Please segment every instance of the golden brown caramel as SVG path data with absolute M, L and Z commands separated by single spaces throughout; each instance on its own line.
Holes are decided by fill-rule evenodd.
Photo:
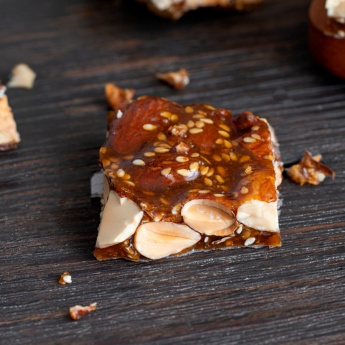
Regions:
M 109 117 L 109 135 L 106 142 L 100 150 L 100 160 L 110 186 L 119 196 L 133 200 L 145 213 L 142 223 L 156 221 L 174 222 L 184 224 L 181 215 L 181 207 L 191 200 L 200 199 L 213 200 L 235 213 L 240 205 L 248 201 L 257 200 L 269 203 L 277 201 L 276 178 L 273 162 L 277 159 L 269 126 L 266 121 L 248 112 L 233 117 L 229 110 L 215 108 L 209 105 L 199 104 L 183 106 L 158 97 L 141 97 L 132 102 L 123 94 L 117 101 Z M 243 232 L 224 237 L 208 236 L 203 235 L 197 244 L 183 252 L 233 246 L 253 245 L 258 246 L 280 246 L 280 233 L 272 233 L 243 227 Z M 142 258 L 135 248 L 132 237 L 124 242 L 107 248 L 96 248 L 94 254 L 100 260 L 111 258 L 123 257 L 134 261 Z

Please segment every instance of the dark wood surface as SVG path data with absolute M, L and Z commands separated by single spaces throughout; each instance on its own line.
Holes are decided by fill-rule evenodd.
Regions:
M 267 0 L 265 6 L 253 13 L 245 14 L 205 10 L 187 15 L 177 24 L 158 18 L 133 1 L 75 0 L 0 0 L 0 78 L 6 83 L 10 69 L 18 62 L 28 63 L 39 75 L 33 90 L 10 89 L 8 93 L 23 141 L 16 151 L 0 154 L 0 344 L 326 344 L 345 344 L 344 260 L 345 196 L 345 82 L 332 77 L 317 66 L 310 58 L 307 45 L 307 0 L 276 1 Z M 284 247 L 272 250 L 239 249 L 201 253 L 149 263 L 139 264 L 119 260 L 97 263 L 92 254 L 96 236 L 100 209 L 98 201 L 90 199 L 89 181 L 92 174 L 98 170 L 98 150 L 104 139 L 106 107 L 102 89 L 106 82 L 115 82 L 122 86 L 136 88 L 138 96 L 146 94 L 163 96 L 181 103 L 205 102 L 237 111 L 250 110 L 269 119 L 280 140 L 283 159 L 288 163 L 297 160 L 306 149 L 323 154 L 324 161 L 336 171 L 336 180 L 327 179 L 320 187 L 307 186 L 301 187 L 287 180 L 282 184 L 283 205 L 280 220 Z M 178 93 L 159 83 L 154 76 L 155 72 L 181 68 L 190 70 L 192 84 Z M 67 315 L 69 306 L 98 302 L 97 311 L 76 322 L 71 321 Z M 59 286 L 56 279 L 65 271 L 72 272 L 73 285 Z

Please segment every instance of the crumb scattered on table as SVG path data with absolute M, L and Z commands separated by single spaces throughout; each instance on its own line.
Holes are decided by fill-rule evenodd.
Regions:
M 321 155 L 312 156 L 310 152 L 306 150 L 305 154 L 299 163 L 294 165 L 286 170 L 287 173 L 291 180 L 302 185 L 306 183 L 315 185 L 319 185 L 326 177 L 331 175 L 334 180 L 335 175 L 334 171 L 323 164 L 320 161 L 322 157 Z
M 77 305 L 70 308 L 69 313 L 70 317 L 74 320 L 78 320 L 83 316 L 91 312 L 97 309 L 96 308 L 97 303 L 93 303 L 88 306 L 83 306 Z
M 25 88 L 29 89 L 33 88 L 36 77 L 37 76 L 35 72 L 27 65 L 22 63 L 17 65 L 12 69 L 12 73 L 11 78 L 7 85 L 8 87 L 13 88 Z
M 162 73 L 157 73 L 156 76 L 159 79 L 167 83 L 171 86 L 176 89 L 182 89 L 186 87 L 189 84 L 190 80 L 188 72 L 184 69 L 180 69 L 180 70 L 172 72 Z
M 69 272 L 66 272 L 62 274 L 59 279 L 58 283 L 61 285 L 69 284 L 72 283 L 72 278 Z

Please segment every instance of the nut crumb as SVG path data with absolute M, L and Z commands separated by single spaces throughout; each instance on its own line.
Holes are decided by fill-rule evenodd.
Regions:
M 180 70 L 172 72 L 162 73 L 157 73 L 156 76 L 159 79 L 167 83 L 174 88 L 179 90 L 184 88 L 189 84 L 190 80 L 188 72 L 184 69 L 180 69 Z
M 62 274 L 59 279 L 58 282 L 60 285 L 64 285 L 72 283 L 72 278 L 69 272 L 66 272 Z
M 325 178 L 325 177 L 330 175 L 334 180 L 335 176 L 334 171 L 323 164 L 320 161 L 322 157 L 321 155 L 314 156 L 313 157 L 309 151 L 305 151 L 305 154 L 299 163 L 294 165 L 286 170 L 287 173 L 291 180 L 302 185 L 308 183 L 314 185 L 319 185 Z
M 83 316 L 91 312 L 97 309 L 96 308 L 97 303 L 93 303 L 88 306 L 82 306 L 78 305 L 74 306 L 69 309 L 69 314 L 73 321 L 74 320 L 78 320 Z
M 22 63 L 15 66 L 12 70 L 12 75 L 10 80 L 7 85 L 8 87 L 13 88 L 21 88 L 32 89 L 37 75 L 36 74 L 28 65 Z

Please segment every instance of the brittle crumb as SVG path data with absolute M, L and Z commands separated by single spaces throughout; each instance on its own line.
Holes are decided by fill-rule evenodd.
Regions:
M 182 89 L 186 87 L 189 84 L 190 80 L 188 72 L 184 69 L 180 69 L 180 70 L 172 72 L 162 73 L 157 73 L 156 76 L 159 79 L 167 83 L 171 86 L 176 89 Z
M 59 279 L 58 282 L 61 285 L 63 285 L 72 283 L 72 278 L 69 272 L 66 272 L 62 274 Z
M 73 321 L 74 320 L 78 320 L 83 316 L 91 312 L 97 309 L 96 308 L 97 303 L 93 303 L 88 306 L 82 306 L 78 305 L 74 306 L 69 309 L 69 314 Z

